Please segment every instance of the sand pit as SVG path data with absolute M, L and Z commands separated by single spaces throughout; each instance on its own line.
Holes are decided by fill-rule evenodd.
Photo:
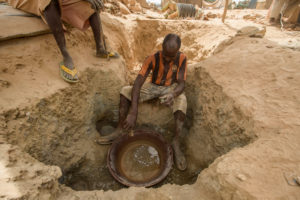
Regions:
M 91 30 L 84 33 L 73 29 L 67 36 L 68 47 L 80 72 L 80 84 L 68 85 L 61 80 L 57 71 L 60 58 L 59 52 L 51 35 L 46 35 L 24 39 L 18 39 L 1 43 L 0 80 L 1 137 L 0 152 L 4 155 L 1 159 L 0 198 L 9 199 L 185 199 L 299 199 L 299 187 L 288 186 L 283 176 L 284 172 L 299 173 L 299 117 L 299 72 L 299 51 L 280 46 L 266 39 L 244 37 L 235 37 L 236 29 L 218 23 L 187 20 L 182 21 L 157 20 L 140 18 L 126 19 L 105 14 L 102 18 L 109 47 L 120 52 L 123 58 L 109 61 L 96 58 Z M 142 60 L 150 53 L 159 48 L 163 37 L 168 32 L 179 33 L 183 41 L 182 51 L 190 58 L 186 92 L 188 103 L 187 119 L 183 129 L 186 135 L 185 150 L 188 162 L 188 171 L 180 172 L 174 168 L 165 180 L 152 188 L 125 188 L 111 177 L 106 166 L 106 154 L 109 146 L 100 146 L 94 142 L 99 136 L 98 130 L 114 126 L 118 119 L 119 88 L 132 82 Z M 172 139 L 173 123 L 171 111 L 155 102 L 142 104 L 139 109 L 138 126 L 149 128 L 161 133 L 168 140 Z

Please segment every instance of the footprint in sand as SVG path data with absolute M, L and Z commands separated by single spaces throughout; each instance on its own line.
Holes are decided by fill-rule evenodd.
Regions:
M 0 90 L 3 88 L 7 88 L 11 85 L 10 82 L 3 80 L 0 79 Z

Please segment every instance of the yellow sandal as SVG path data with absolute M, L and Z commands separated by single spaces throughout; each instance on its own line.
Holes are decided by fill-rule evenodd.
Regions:
M 64 62 L 61 62 L 59 68 L 60 72 L 60 76 L 67 82 L 72 83 L 76 83 L 80 80 L 76 79 L 73 78 L 78 74 L 78 72 L 76 68 L 75 68 L 72 70 L 68 69 L 64 64 Z M 72 79 L 67 79 L 69 78 L 65 77 L 63 72 L 64 72 L 71 75 L 72 77 Z

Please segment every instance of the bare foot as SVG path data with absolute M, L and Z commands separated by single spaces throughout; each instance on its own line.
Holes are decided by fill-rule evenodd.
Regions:
M 102 45 L 100 48 L 96 50 L 96 56 L 99 57 L 107 57 L 108 53 L 103 47 Z
M 106 51 L 103 47 L 100 47 L 100 48 L 96 50 L 96 57 L 105 58 L 107 58 L 109 60 L 111 58 L 119 58 L 119 54 L 115 52 Z
M 74 65 L 71 57 L 70 56 L 66 56 L 63 61 L 65 66 L 66 67 L 71 70 L 75 69 L 74 68 Z M 73 78 L 72 75 L 67 73 L 63 71 L 62 74 L 63 72 L 63 76 L 70 80 L 78 80 L 78 78 L 77 73 Z
M 187 167 L 187 165 L 185 157 L 183 153 L 180 149 L 179 141 L 175 139 L 174 139 L 172 143 L 172 145 L 174 152 L 175 164 L 178 169 L 182 171 L 184 171 Z
M 115 131 L 110 134 L 106 136 L 101 136 L 100 139 L 99 138 L 96 142 L 99 144 L 111 144 L 115 139 L 121 135 L 122 135 L 122 130 L 121 128 L 117 128 Z

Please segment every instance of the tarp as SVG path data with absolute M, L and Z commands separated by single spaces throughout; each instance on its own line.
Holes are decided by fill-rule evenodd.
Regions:
M 249 4 L 249 8 L 251 9 L 255 9 L 256 8 L 257 0 L 251 0 Z

